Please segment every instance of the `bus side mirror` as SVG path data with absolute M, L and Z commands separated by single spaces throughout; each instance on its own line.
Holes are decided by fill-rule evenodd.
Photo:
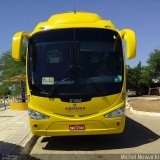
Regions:
M 134 31 L 129 29 L 125 29 L 121 31 L 120 30 L 120 34 L 122 38 L 126 41 L 126 47 L 127 57 L 128 59 L 132 59 L 136 57 L 136 37 Z
M 27 32 L 16 32 L 18 33 L 14 34 L 12 42 L 12 58 L 16 61 L 20 61 L 21 60 L 21 56 L 22 44 L 23 40 L 29 41 L 28 40 L 30 36 L 31 35 Z

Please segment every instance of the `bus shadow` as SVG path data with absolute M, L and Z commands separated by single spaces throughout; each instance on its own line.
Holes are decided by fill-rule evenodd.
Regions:
M 28 153 L 23 154 L 24 147 L 14 144 L 2 141 L 0 141 L 0 160 L 39 160 L 41 159 L 30 156 L 30 154 Z
M 128 117 L 126 117 L 126 127 L 124 133 L 119 135 L 108 135 L 88 136 L 79 136 L 51 137 L 44 137 L 41 142 L 47 142 L 47 145 L 42 149 L 47 150 L 53 150 L 74 151 L 72 150 L 81 151 L 102 150 L 109 149 L 119 149 L 136 147 L 145 144 L 150 143 L 157 140 L 160 136 L 156 134 L 152 131 L 141 124 Z

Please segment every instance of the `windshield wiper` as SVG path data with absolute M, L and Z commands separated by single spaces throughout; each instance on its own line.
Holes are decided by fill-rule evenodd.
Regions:
M 49 99 L 50 98 L 54 97 L 54 95 L 59 85 L 63 82 L 70 78 L 71 77 L 67 77 L 63 79 L 58 82 L 54 85 L 53 86 L 49 91 L 48 94 Z
M 65 77 L 61 80 L 52 86 L 48 93 L 48 97 L 51 98 L 53 98 L 56 92 L 56 91 L 61 83 L 65 81 L 70 78 L 72 77 L 68 77 L 67 78 L 68 74 L 70 74 L 71 71 L 80 70 L 82 69 L 78 66 L 74 66 L 70 65 L 69 67 L 68 65 L 69 70 L 66 76 L 66 77 Z M 90 78 L 87 78 L 84 83 L 83 81 L 82 84 L 84 84 L 93 87 L 91 88 L 95 88 L 94 89 L 98 94 L 102 95 L 105 93 L 101 91 L 95 84 L 91 83 L 87 83 L 85 82 Z M 79 83 L 77 80 L 75 81 L 78 83 Z
M 95 88 L 94 89 L 98 94 L 103 95 L 105 93 L 103 92 L 102 91 L 102 90 L 98 88 L 95 84 L 91 83 L 83 83 L 83 84 L 93 87 L 91 88 Z
M 79 81 L 82 81 L 80 82 L 81 84 L 89 86 L 93 88 L 98 94 L 103 95 L 104 93 L 101 89 L 97 87 L 98 86 L 92 83 L 87 83 L 87 81 L 91 78 L 89 77 L 86 78 Z
M 53 98 L 57 89 L 58 89 L 58 86 L 63 82 L 70 78 L 71 77 L 66 77 L 72 72 L 70 71 L 74 71 L 72 70 L 76 68 L 72 65 L 69 65 L 68 67 L 68 71 L 65 77 L 61 80 L 52 86 L 48 93 L 48 97 L 51 98 Z
M 39 94 L 39 93 L 44 95 L 48 95 L 48 92 L 47 91 L 43 89 L 43 90 L 36 85 L 35 84 L 33 85 L 32 83 L 31 88 L 31 93 L 34 93 Z

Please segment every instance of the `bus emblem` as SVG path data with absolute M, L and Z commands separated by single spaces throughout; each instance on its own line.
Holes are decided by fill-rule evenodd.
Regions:
M 85 110 L 85 107 L 76 106 L 76 104 L 72 105 L 74 106 L 66 107 L 65 110 L 71 111 L 78 110 L 76 111 L 81 110 Z

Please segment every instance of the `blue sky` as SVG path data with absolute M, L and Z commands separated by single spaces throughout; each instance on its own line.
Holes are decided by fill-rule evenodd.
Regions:
M 149 55 L 153 50 L 160 47 L 160 0 L 99 0 L 75 0 L 76 6 L 76 11 L 85 11 L 98 13 L 103 19 L 109 19 L 115 24 L 118 29 L 130 28 L 134 30 L 136 34 L 137 38 L 137 58 L 133 60 L 127 61 L 127 64 L 134 66 L 140 61 L 142 61 L 142 64 L 145 65 Z M 0 3 L 0 55 L 11 48 L 12 37 L 16 32 L 21 31 L 25 31 L 32 32 L 36 25 L 41 21 L 46 21 L 51 15 L 62 12 L 69 11 L 73 11 L 74 0 L 1 0 Z

